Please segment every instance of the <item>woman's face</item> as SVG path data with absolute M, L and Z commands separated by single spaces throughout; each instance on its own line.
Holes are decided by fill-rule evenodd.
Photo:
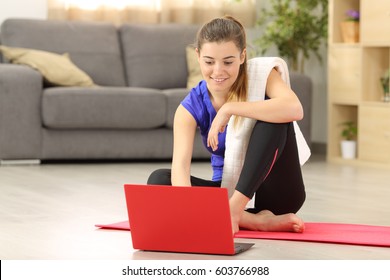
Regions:
M 199 51 L 197 48 L 198 57 L 201 70 L 203 77 L 206 80 L 209 91 L 213 94 L 223 95 L 224 93 L 227 96 L 231 87 L 236 80 L 238 76 L 240 66 L 245 60 L 245 55 L 246 51 L 241 52 L 232 41 L 228 42 L 224 42 L 218 43 L 214 42 L 204 43 Z

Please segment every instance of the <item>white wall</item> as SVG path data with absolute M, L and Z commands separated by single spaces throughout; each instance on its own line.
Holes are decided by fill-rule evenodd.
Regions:
M 12 17 L 34 18 L 43 19 L 47 19 L 47 0 L 0 0 L 0 24 L 6 19 Z

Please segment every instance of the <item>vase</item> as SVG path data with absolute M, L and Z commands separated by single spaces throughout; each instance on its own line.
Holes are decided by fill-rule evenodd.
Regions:
M 344 140 L 342 141 L 341 142 L 341 150 L 342 158 L 347 159 L 355 159 L 356 157 L 356 141 L 352 140 Z
M 345 22 L 341 22 L 341 32 L 344 44 L 345 43 L 355 43 L 359 42 L 359 22 L 351 21 L 343 21 Z
M 389 92 L 385 92 L 387 93 L 384 93 L 383 101 L 386 102 L 390 102 L 390 93 Z

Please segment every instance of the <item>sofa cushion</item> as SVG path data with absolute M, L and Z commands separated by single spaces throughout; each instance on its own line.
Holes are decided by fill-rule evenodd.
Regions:
M 94 86 L 92 79 L 83 71 L 76 66 L 70 59 L 68 54 L 61 55 L 45 51 L 21 48 L 12 48 L 0 45 L 0 50 L 8 60 L 15 64 L 27 65 L 40 72 L 43 77 L 51 84 L 63 86 Z
M 6 19 L 1 26 L 1 40 L 2 44 L 12 47 L 16 47 L 42 50 L 60 54 L 69 53 L 72 60 L 76 65 L 90 76 L 96 84 L 108 86 L 124 86 L 126 85 L 117 28 L 113 24 L 90 22 L 64 21 L 28 19 Z
M 160 127 L 165 125 L 166 113 L 166 97 L 161 91 L 152 89 L 138 88 L 99 87 L 95 88 L 68 88 L 57 87 L 44 89 L 42 101 L 42 111 L 43 125 L 48 128 L 65 129 L 105 129 L 150 129 Z
M 168 24 L 152 25 L 123 24 L 120 29 L 122 48 L 123 48 L 127 82 L 129 86 L 142 87 L 146 87 L 162 89 L 175 88 L 185 88 L 187 79 L 186 46 L 194 42 L 198 27 L 191 25 Z

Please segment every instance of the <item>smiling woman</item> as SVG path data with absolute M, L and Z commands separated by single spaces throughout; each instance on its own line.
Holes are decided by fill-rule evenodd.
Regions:
M 199 30 L 194 44 L 203 78 L 180 103 L 175 112 L 173 128 L 173 152 L 171 169 L 162 168 L 152 172 L 148 179 L 148 185 L 227 187 L 231 189 L 229 203 L 233 235 L 241 228 L 265 231 L 284 231 L 303 232 L 305 223 L 295 214 L 305 201 L 305 190 L 301 172 L 298 147 L 294 121 L 302 119 L 303 115 L 302 105 L 296 95 L 282 76 L 282 72 L 289 72 L 276 69 L 277 63 L 265 63 L 260 60 L 252 60 L 249 68 L 246 56 L 246 33 L 242 24 L 235 17 L 226 16 L 208 21 Z M 211 180 L 193 176 L 191 170 L 196 131 L 199 131 L 206 150 L 210 152 L 213 174 Z M 254 208 L 245 210 L 248 203 L 255 196 Z M 251 99 L 253 91 L 262 95 L 259 99 Z M 252 78 L 253 83 L 249 84 L 249 74 Z M 254 83 L 262 85 L 254 89 Z M 261 68 L 264 64 L 268 64 L 267 68 Z M 302 148 L 307 151 L 305 143 Z

